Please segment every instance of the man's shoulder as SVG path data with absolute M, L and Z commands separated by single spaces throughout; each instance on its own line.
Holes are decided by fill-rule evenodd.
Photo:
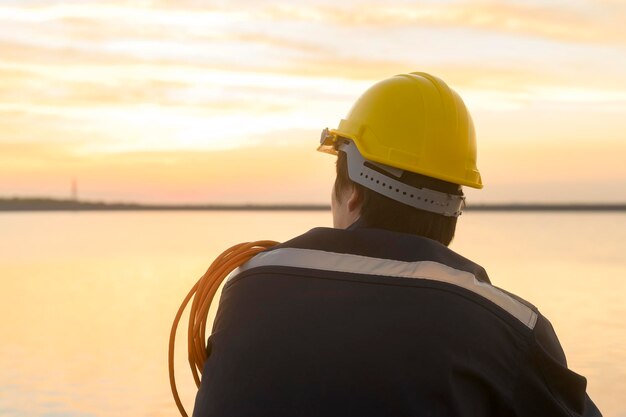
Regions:
M 316 228 L 256 256 L 239 270 L 237 279 L 252 275 L 276 273 L 337 280 L 352 281 L 356 285 L 366 283 L 380 285 L 393 285 L 404 287 L 419 288 L 438 298 L 447 293 L 458 302 L 446 301 L 465 308 L 476 308 L 490 311 L 493 318 L 497 317 L 526 333 L 534 328 L 538 314 L 536 308 L 518 297 L 491 285 L 483 268 L 439 243 L 423 237 L 377 229 L 362 228 L 350 230 Z

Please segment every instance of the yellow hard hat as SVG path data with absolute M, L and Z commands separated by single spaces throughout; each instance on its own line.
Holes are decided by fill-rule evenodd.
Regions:
M 474 126 L 470 115 L 462 99 L 439 78 L 423 72 L 415 72 L 408 74 L 400 74 L 377 83 L 368 89 L 355 103 L 345 119 L 341 120 L 338 128 L 328 130 L 318 150 L 331 153 L 337 153 L 336 141 L 340 138 L 347 138 L 354 142 L 359 152 L 366 160 L 450 182 L 475 188 L 483 188 L 481 177 L 476 165 L 476 147 Z

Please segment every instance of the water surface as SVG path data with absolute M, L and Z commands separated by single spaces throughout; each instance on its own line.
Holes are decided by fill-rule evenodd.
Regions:
M 6 213 L 0 215 L 0 335 L 0 416 L 172 416 L 178 413 L 171 397 L 167 372 L 167 341 L 172 320 L 183 297 L 217 254 L 236 242 L 264 239 L 283 241 L 317 226 L 331 226 L 329 212 L 66 212 L 62 213 Z M 622 298 L 626 292 L 626 218 L 623 213 L 467 213 L 462 216 L 452 248 L 486 267 L 494 284 L 532 301 L 552 321 L 567 355 L 570 367 L 588 378 L 588 392 L 606 416 L 626 417 L 626 308 Z M 195 390 L 186 362 L 183 343 L 178 346 L 177 366 L 180 391 L 190 411 Z

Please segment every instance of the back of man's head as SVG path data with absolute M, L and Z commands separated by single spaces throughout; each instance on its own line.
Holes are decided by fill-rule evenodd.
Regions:
M 348 175 L 347 158 L 345 152 L 339 152 L 337 156 L 335 185 L 334 189 L 336 201 L 342 201 L 342 191 L 349 187 L 355 187 L 361 198 L 360 217 L 359 219 L 363 226 L 384 229 L 404 233 L 414 234 L 435 240 L 447 246 L 453 239 L 458 218 L 417 209 L 382 195 L 351 180 Z M 404 183 L 419 188 L 424 188 L 455 195 L 464 196 L 461 186 L 433 178 L 410 172 L 405 170 L 400 179 Z

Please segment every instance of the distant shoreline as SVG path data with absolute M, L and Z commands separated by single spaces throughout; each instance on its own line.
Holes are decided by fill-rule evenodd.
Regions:
M 304 204 L 149 204 L 127 203 L 113 203 L 41 198 L 0 198 L 0 212 L 31 212 L 54 211 L 326 211 L 330 210 L 330 205 Z M 560 203 L 556 204 L 540 203 L 511 203 L 509 204 L 484 204 L 468 205 L 465 211 L 570 211 L 579 212 L 583 211 L 626 212 L 626 203 Z

